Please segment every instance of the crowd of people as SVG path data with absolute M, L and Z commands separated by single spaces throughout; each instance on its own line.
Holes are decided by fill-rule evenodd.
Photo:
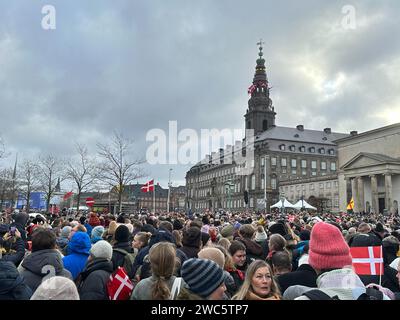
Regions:
M 209 212 L 189 214 L 181 213 L 138 213 L 114 215 L 94 212 L 76 212 L 58 216 L 32 217 L 22 212 L 11 214 L 2 213 L 0 227 L 0 300 L 115 300 L 118 294 L 111 293 L 113 279 L 120 277 L 122 271 L 126 278 L 121 280 L 121 288 L 128 282 L 120 299 L 143 300 L 393 300 L 400 299 L 400 267 L 399 263 L 400 221 L 397 217 L 360 213 L 302 213 L 251 213 Z M 383 267 L 381 274 L 358 275 L 352 265 L 351 247 L 382 247 Z

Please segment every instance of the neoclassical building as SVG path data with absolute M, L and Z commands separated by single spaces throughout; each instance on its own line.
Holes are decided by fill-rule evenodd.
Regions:
M 400 123 L 391 125 L 336 140 L 338 148 L 338 162 L 339 170 L 338 174 L 340 207 L 341 211 L 346 211 L 346 205 L 353 195 L 354 201 L 354 212 L 361 212 L 363 211 L 368 212 L 382 213 L 389 212 L 398 212 L 398 204 L 400 200 Z

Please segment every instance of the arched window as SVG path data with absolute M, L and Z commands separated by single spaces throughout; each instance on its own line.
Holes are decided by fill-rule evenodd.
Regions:
M 268 121 L 267 120 L 263 120 L 263 125 L 262 123 L 263 128 L 263 132 L 264 131 L 268 129 Z

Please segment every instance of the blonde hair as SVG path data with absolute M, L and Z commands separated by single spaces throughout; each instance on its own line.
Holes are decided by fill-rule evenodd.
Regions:
M 156 279 L 156 281 L 152 287 L 152 291 L 151 295 L 153 300 L 167 300 L 170 295 L 170 290 L 167 284 L 167 280 L 173 275 L 175 269 L 176 261 L 176 251 L 175 247 L 172 243 L 166 242 L 161 242 L 152 246 L 149 252 L 149 258 L 151 266 L 152 274 Z
M 221 238 L 218 242 L 218 246 L 219 245 L 223 247 L 227 250 L 229 250 L 230 244 L 231 246 L 231 241 L 230 243 L 229 239 L 225 238 Z
M 268 263 L 262 260 L 254 260 L 249 266 L 246 272 L 245 279 L 243 284 L 239 290 L 232 298 L 232 300 L 245 300 L 247 297 L 249 292 L 255 294 L 252 285 L 252 279 L 257 270 L 264 267 L 267 267 L 270 273 L 271 277 L 271 288 L 268 297 L 277 296 L 281 296 L 280 290 L 275 280 L 272 276 L 273 274 L 272 269 Z

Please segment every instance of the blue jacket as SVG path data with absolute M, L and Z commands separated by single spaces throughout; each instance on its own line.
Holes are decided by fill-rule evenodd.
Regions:
M 82 270 L 84 270 L 88 257 L 90 253 L 91 246 L 91 242 L 89 237 L 87 233 L 81 232 L 76 232 L 73 236 L 68 244 L 68 248 L 67 251 L 69 254 L 63 258 L 64 268 L 70 271 L 74 280 L 76 279 Z
M 90 238 L 92 231 L 93 228 L 90 224 L 86 223 L 84 225 L 87 230 L 87 234 L 89 235 Z

